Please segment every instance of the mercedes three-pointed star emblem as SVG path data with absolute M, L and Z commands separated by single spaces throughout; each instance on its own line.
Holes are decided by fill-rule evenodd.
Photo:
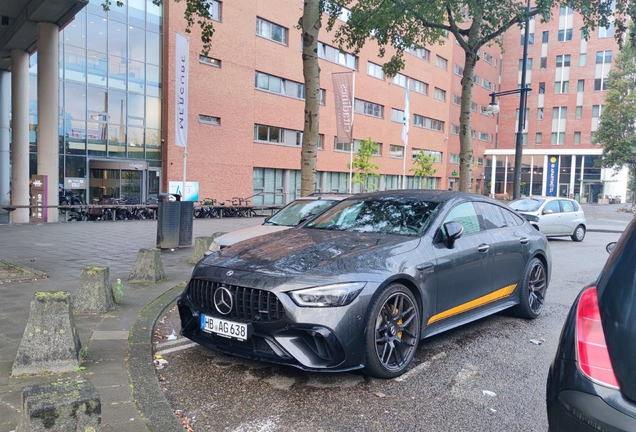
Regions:
M 215 291 L 214 296 L 214 304 L 217 311 L 223 315 L 227 315 L 231 313 L 233 306 L 233 297 L 231 292 L 226 287 L 222 286 Z

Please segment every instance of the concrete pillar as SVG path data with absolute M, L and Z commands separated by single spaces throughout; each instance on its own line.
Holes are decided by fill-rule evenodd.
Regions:
M 0 70 L 0 206 L 10 205 L 10 184 L 11 180 L 10 171 L 10 83 L 10 73 L 5 70 Z M 8 211 L 0 209 L 0 221 L 4 220 L 8 220 Z
M 12 60 L 11 101 L 12 113 L 12 132 L 11 155 L 12 176 L 11 193 L 11 205 L 29 205 L 30 198 L 29 191 L 29 65 L 29 56 L 27 52 L 20 50 L 13 50 L 11 54 Z M 13 223 L 29 223 L 29 208 L 13 210 L 11 219 Z
M 58 200 L 59 166 L 58 121 L 59 63 L 59 28 L 56 24 L 40 22 L 38 26 L 38 55 L 37 68 L 38 104 L 37 108 L 38 114 L 38 156 L 37 169 L 38 175 L 48 175 L 47 193 L 49 205 L 56 205 Z M 55 208 L 48 208 L 48 222 L 57 222 L 59 211 Z

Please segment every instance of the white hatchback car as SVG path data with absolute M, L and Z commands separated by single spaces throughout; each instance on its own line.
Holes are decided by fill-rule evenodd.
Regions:
M 247 228 L 231 232 L 215 238 L 205 255 L 208 255 L 218 250 L 244 240 L 294 227 L 311 219 L 324 210 L 330 207 L 336 203 L 350 196 L 349 194 L 321 194 L 318 193 L 297 199 L 281 209 L 274 215 L 266 219 L 262 225 Z
M 522 215 L 538 230 L 548 237 L 565 236 L 570 236 L 573 241 L 580 242 L 584 239 L 586 232 L 586 219 L 583 211 L 578 202 L 572 199 L 557 197 L 535 196 L 514 200 L 509 206 Z

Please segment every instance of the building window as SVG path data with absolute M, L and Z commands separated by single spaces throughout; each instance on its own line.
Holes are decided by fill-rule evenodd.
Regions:
M 208 65 L 220 68 L 221 66 L 221 60 L 209 57 L 203 55 L 199 55 L 199 62 Z
M 577 132 L 579 131 L 575 132 L 574 133 L 574 141 L 573 141 L 575 145 L 576 145 L 580 144 L 581 134 L 581 132 Z
M 554 91 L 555 94 L 563 94 L 568 93 L 569 85 L 569 81 L 557 82 L 559 81 L 555 82 Z
M 391 119 L 392 121 L 402 123 L 404 120 L 404 112 L 405 111 L 393 108 L 391 110 Z
M 472 129 L 471 130 L 471 137 L 472 139 L 476 139 L 477 138 L 477 134 L 476 130 Z
M 482 80 L 482 87 L 487 88 L 485 89 L 492 90 L 493 88 L 492 83 L 488 80 L 484 78 Z
M 453 94 L 453 101 L 452 99 L 453 104 L 457 105 L 461 105 L 461 96 L 456 94 Z
M 454 66 L 454 73 L 459 76 L 463 76 L 464 68 L 456 64 Z
M 484 141 L 488 141 L 488 133 L 484 132 L 479 132 L 479 140 Z
M 544 111 L 543 107 L 537 109 L 537 120 L 543 120 L 544 116 Z
M 545 82 L 540 82 L 539 85 L 539 94 L 545 94 Z
M 531 70 L 532 68 L 532 58 L 528 58 L 526 62 L 526 68 L 527 70 Z M 523 59 L 520 59 L 519 62 L 519 71 L 521 71 L 523 67 Z
M 566 119 L 567 113 L 567 107 L 554 107 L 553 110 L 553 119 Z
M 288 29 L 273 23 L 265 20 L 257 16 L 256 25 L 256 33 L 260 36 L 282 44 L 287 45 Z
M 460 162 L 460 155 L 458 154 L 450 154 L 449 164 L 459 164 Z
M 547 57 L 541 57 L 540 62 L 540 69 L 546 69 L 547 67 Z
M 607 85 L 608 77 L 612 59 L 612 51 L 602 51 L 596 53 L 596 61 L 595 78 L 594 91 L 603 91 L 607 90 Z
M 447 63 L 448 63 L 447 59 L 444 58 L 438 55 L 436 55 L 436 66 L 442 68 L 442 69 L 447 70 Z
M 493 64 L 493 56 L 490 54 L 486 52 L 484 52 L 483 55 L 483 59 L 486 63 Z
M 286 96 L 303 100 L 305 99 L 305 88 L 304 84 L 256 71 L 255 74 L 255 86 L 257 89 L 267 91 Z M 324 89 L 320 89 L 320 104 L 325 106 L 325 95 L 326 93 Z
M 337 137 L 334 137 L 334 151 L 345 152 L 351 152 L 351 143 L 338 143 L 337 141 Z
M 575 118 L 578 119 L 582 118 L 582 106 L 576 106 L 575 113 Z
M 480 105 L 480 112 L 482 115 L 486 115 L 488 116 L 492 113 L 488 112 L 488 107 L 483 105 Z
M 424 48 L 416 47 L 414 48 L 409 48 L 405 49 L 405 52 L 407 52 L 420 58 L 428 62 L 430 62 L 430 50 Z
M 569 54 L 567 55 L 560 55 L 556 56 L 556 67 L 569 67 L 570 65 L 570 56 Z
M 220 118 L 218 117 L 211 116 L 200 114 L 199 115 L 199 122 L 201 123 L 213 125 L 220 125 Z
M 549 39 L 549 31 L 543 31 L 542 34 L 542 43 L 547 43 Z
M 339 49 L 329 45 L 322 42 L 318 42 L 318 57 L 320 58 L 334 63 L 339 64 L 354 70 L 357 70 L 357 66 L 358 58 L 353 55 L 339 50 Z
M 586 66 L 586 53 L 580 53 L 579 64 L 579 66 Z
M 573 9 L 567 6 L 562 6 L 560 9 L 559 24 L 558 37 L 558 41 L 563 42 L 572 40 L 573 13 Z
M 584 80 L 582 79 L 577 81 L 577 92 L 583 92 L 584 90 Z
M 402 146 L 394 145 L 390 145 L 390 150 L 389 157 L 396 158 L 400 158 L 400 159 L 404 158 L 404 147 Z
M 443 121 L 430 118 L 415 114 L 413 121 L 414 126 L 420 127 L 441 132 L 444 132 L 444 123 Z
M 302 131 L 291 130 L 273 126 L 254 124 L 254 141 L 266 143 L 275 143 L 289 146 L 300 147 L 302 143 Z
M 446 91 L 442 89 L 435 87 L 434 92 L 434 98 L 439 100 L 444 101 L 446 100 Z
M 613 37 L 614 35 L 614 24 L 613 22 L 607 27 L 599 27 L 598 32 L 598 38 L 604 38 Z
M 534 33 L 529 33 L 528 36 L 528 45 L 533 45 L 534 43 Z M 524 44 L 525 37 L 525 33 L 522 33 L 521 36 L 520 41 L 520 45 L 523 46 Z
M 409 89 L 422 94 L 427 95 L 428 93 L 428 84 L 424 82 L 411 78 L 408 81 Z
M 433 162 L 441 163 L 442 161 L 442 152 L 436 151 L 427 150 L 415 149 L 416 148 L 412 149 L 412 155 L 411 155 L 413 160 L 416 159 L 420 152 L 422 152 L 426 155 L 432 158 L 433 158 Z
M 552 132 L 551 137 L 551 144 L 554 145 L 561 145 L 565 144 L 565 132 Z
M 379 79 L 384 80 L 384 72 L 381 66 L 371 62 L 368 62 L 367 74 L 374 77 Z
M 535 135 L 535 144 L 539 145 L 542 144 L 542 134 L 541 132 L 537 132 Z
M 600 117 L 605 106 L 606 105 L 593 105 L 592 113 L 592 117 L 594 118 L 598 118 Z
M 400 86 L 406 88 L 407 78 L 405 75 L 398 73 L 393 77 L 393 84 Z
M 451 124 L 451 134 L 455 135 L 459 135 L 460 131 L 460 126 L 455 124 Z
M 354 106 L 355 112 L 379 118 L 383 118 L 383 106 L 379 104 L 374 103 L 358 99 L 355 99 Z
M 221 21 L 221 16 L 222 4 L 220 1 L 212 0 L 208 0 L 207 2 L 209 14 L 210 14 L 210 18 L 216 21 Z

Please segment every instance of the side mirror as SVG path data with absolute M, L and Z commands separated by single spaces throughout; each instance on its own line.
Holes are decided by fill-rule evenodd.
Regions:
M 455 241 L 463 234 L 464 227 L 457 221 L 451 221 L 443 224 L 444 236 L 445 236 L 444 243 L 448 249 L 453 249 Z
M 611 242 L 606 246 L 606 251 L 611 254 L 616 245 L 616 242 Z
M 543 211 L 543 213 L 544 215 L 553 214 L 553 211 L 549 209 L 547 209 Z

